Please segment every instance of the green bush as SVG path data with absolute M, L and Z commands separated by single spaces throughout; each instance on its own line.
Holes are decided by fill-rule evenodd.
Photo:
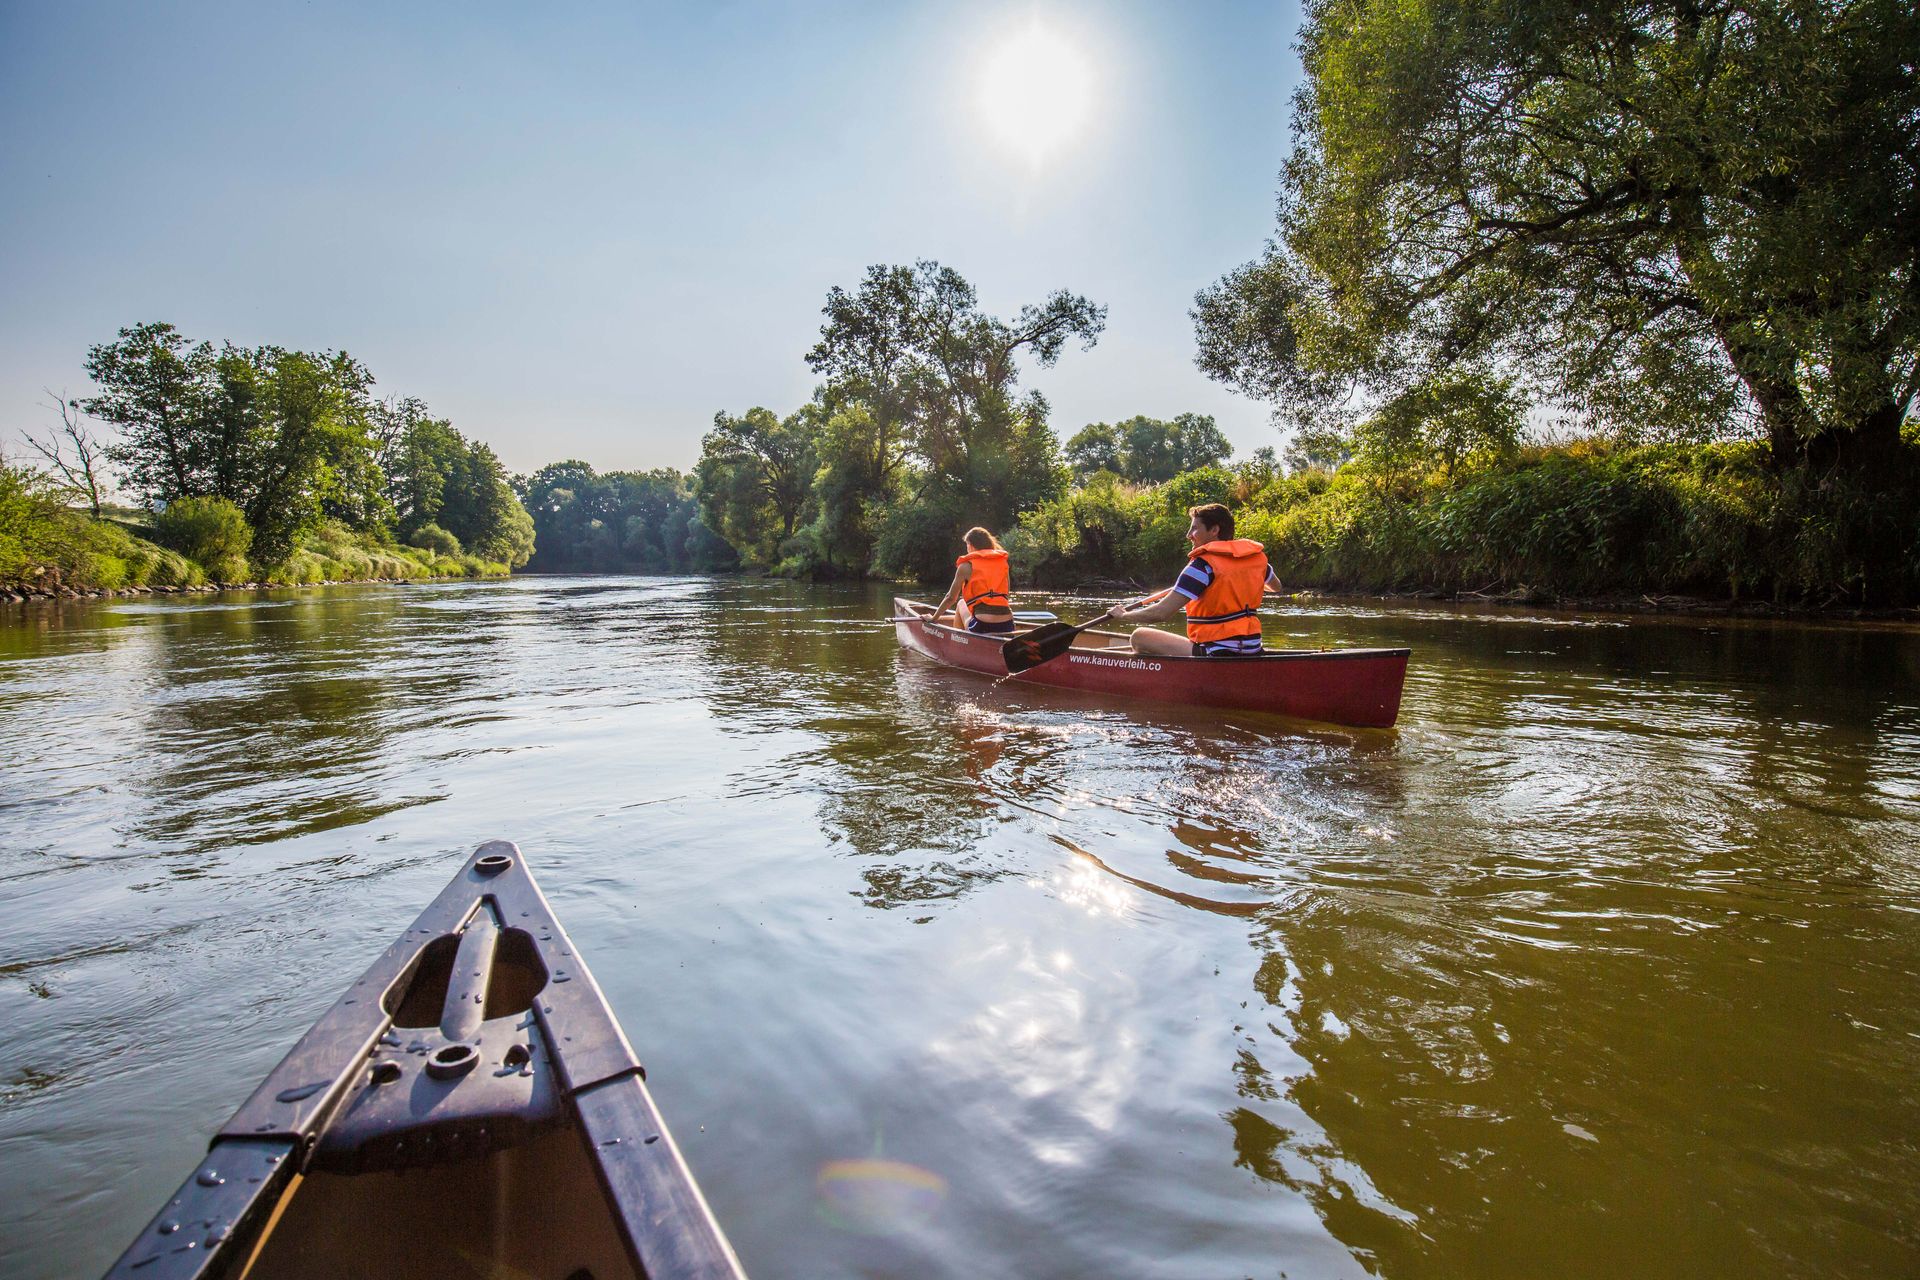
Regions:
M 1101 477 L 1028 513 L 1009 540 L 1019 581 L 1047 587 L 1117 577 L 1157 583 L 1185 556 L 1185 507 L 1224 496 L 1235 497 L 1239 534 L 1262 542 L 1284 583 L 1336 590 L 1532 590 L 1573 595 L 1677 593 L 1744 598 L 1769 596 L 1779 603 L 1897 605 L 1920 601 L 1920 448 L 1875 476 L 1769 469 L 1763 447 L 1754 443 L 1672 444 L 1619 448 L 1600 441 L 1577 441 L 1567 446 L 1516 450 L 1503 460 L 1425 474 L 1382 473 L 1363 464 L 1274 478 L 1199 470 L 1153 489 L 1131 490 Z
M 240 509 L 228 500 L 215 497 L 184 497 L 173 500 L 154 518 L 153 527 L 157 541 L 199 564 L 215 582 L 245 582 L 253 576 L 245 560 L 253 540 L 253 533 Z
M 412 547 L 429 551 L 438 556 L 459 557 L 462 553 L 461 543 L 455 535 L 436 524 L 427 523 L 418 527 L 407 539 L 407 543 Z
M 1050 500 L 1026 513 L 1005 540 L 1017 582 L 1040 586 L 1069 586 L 1089 580 L 1133 577 L 1138 572 L 1136 543 L 1157 510 L 1150 490 L 1125 484 L 1110 471 L 1095 472 L 1086 486 Z
M 63 586 L 86 591 L 144 586 L 191 586 L 206 581 L 201 568 L 178 554 L 138 537 L 117 524 L 65 509 L 34 472 L 0 463 L 0 586 L 44 590 Z
M 972 522 L 968 518 L 968 505 L 954 492 L 936 492 L 925 495 L 917 502 L 902 502 L 887 510 L 880 521 L 874 554 L 874 566 L 883 575 L 911 577 L 925 584 L 943 584 L 951 577 L 963 534 Z

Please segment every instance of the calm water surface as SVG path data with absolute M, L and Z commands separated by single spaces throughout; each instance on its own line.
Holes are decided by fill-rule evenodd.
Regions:
M 1185 712 L 988 683 L 897 651 L 882 592 L 722 579 L 557 579 L 11 607 L 0 633 L 0 1273 L 32 1278 L 101 1270 L 193 1166 L 209 1133 L 484 838 L 518 840 L 649 1066 L 651 1086 L 720 1218 L 755 1277 L 1891 1276 L 1920 1274 L 1920 643 L 1914 631 L 1319 605 L 1269 621 L 1301 644 L 1407 644 L 1416 650 L 1399 731 L 1358 735 L 1233 714 Z M 850 1188 L 833 1175 L 877 1154 L 879 1180 Z

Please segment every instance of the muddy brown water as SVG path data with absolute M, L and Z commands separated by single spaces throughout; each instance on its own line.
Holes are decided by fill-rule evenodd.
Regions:
M 98 1273 L 192 1167 L 209 1133 L 484 838 L 517 840 L 648 1065 L 651 1086 L 718 1215 L 755 1277 L 1887 1276 L 1920 1274 L 1920 638 L 1897 627 L 1652 619 L 1323 602 L 1270 617 L 1269 641 L 1413 647 L 1400 729 L 1367 734 L 1002 686 L 897 651 L 883 590 L 720 579 L 528 578 L 504 582 L 10 606 L 0 631 L 0 1273 L 35 1278 Z

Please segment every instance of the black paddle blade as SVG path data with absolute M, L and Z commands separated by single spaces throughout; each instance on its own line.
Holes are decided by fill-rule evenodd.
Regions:
M 1002 646 L 1002 657 L 1009 674 L 1017 674 L 1058 656 L 1069 649 L 1074 638 L 1082 628 L 1056 621 L 1004 642 Z

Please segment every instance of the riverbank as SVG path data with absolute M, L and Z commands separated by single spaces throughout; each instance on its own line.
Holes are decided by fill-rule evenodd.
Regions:
M 296 583 L 261 581 L 237 583 L 205 583 L 188 586 L 146 586 L 93 589 L 61 588 L 56 590 L 36 592 L 0 587 L 0 603 L 46 603 L 69 600 L 123 598 L 144 596 L 210 594 L 256 590 L 378 585 L 402 586 L 422 583 L 470 580 L 474 577 L 504 577 L 509 575 L 456 575 L 432 575 L 413 578 L 375 578 L 328 580 Z
M 458 550 L 403 545 L 326 520 L 300 533 L 284 556 L 271 564 L 258 564 L 231 547 L 212 551 L 164 546 L 141 512 L 122 510 L 100 517 L 63 507 L 46 494 L 16 482 L 8 487 L 0 474 L 0 600 L 70 599 L 366 582 L 503 577 L 510 566 Z
M 1654 614 L 1678 617 L 1763 619 L 1817 621 L 1903 622 L 1920 624 L 1920 608 L 1873 608 L 1837 605 L 1823 607 L 1754 600 L 1730 600 L 1681 595 L 1622 595 L 1569 597 L 1530 587 L 1495 593 L 1470 591 L 1449 592 L 1430 590 L 1362 594 L 1312 591 L 1289 593 L 1283 598 L 1316 603 L 1340 604 L 1368 601 L 1407 602 L 1492 606 L 1536 613 L 1589 613 Z

